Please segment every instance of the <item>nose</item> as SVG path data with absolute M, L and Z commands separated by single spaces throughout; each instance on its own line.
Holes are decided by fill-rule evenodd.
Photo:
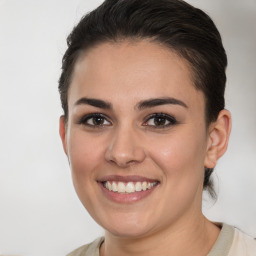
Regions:
M 109 162 L 113 163 L 119 166 L 120 167 L 125 168 L 137 163 L 141 163 L 145 159 L 146 155 L 142 144 L 138 134 L 136 134 L 136 131 L 131 128 L 125 127 L 121 128 L 116 128 L 113 132 L 110 139 L 110 142 L 106 150 L 105 155 L 105 159 Z

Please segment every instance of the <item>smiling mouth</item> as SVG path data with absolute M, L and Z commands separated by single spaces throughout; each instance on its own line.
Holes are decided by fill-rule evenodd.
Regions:
M 112 181 L 106 181 L 102 182 L 104 188 L 105 188 L 109 191 L 122 194 L 127 194 L 144 191 L 149 190 L 158 185 L 160 183 L 157 181 L 151 182 L 145 181 L 141 182 L 139 181 L 135 182 L 129 181 L 130 182 Z

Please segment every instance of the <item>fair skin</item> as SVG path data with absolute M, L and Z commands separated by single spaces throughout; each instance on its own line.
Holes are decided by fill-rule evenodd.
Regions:
M 68 105 L 69 111 L 67 123 L 60 117 L 60 133 L 65 153 L 68 157 L 72 172 L 73 183 L 80 200 L 91 215 L 105 230 L 105 240 L 100 250 L 100 256 L 121 255 L 207 255 L 216 240 L 220 230 L 203 216 L 201 209 L 204 172 L 204 167 L 213 168 L 219 158 L 226 151 L 230 129 L 230 113 L 226 110 L 221 111 L 216 122 L 206 126 L 205 119 L 205 102 L 203 93 L 194 87 L 189 64 L 167 48 L 145 40 L 136 42 L 124 41 L 117 43 L 103 43 L 85 52 L 76 63 L 68 95 Z M 144 191 L 129 192 L 111 191 L 106 187 L 107 181 L 111 184 L 120 182 L 125 185 L 146 182 L 153 185 Z

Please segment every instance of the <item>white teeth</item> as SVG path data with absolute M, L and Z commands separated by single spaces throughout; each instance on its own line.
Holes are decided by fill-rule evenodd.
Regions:
M 142 189 L 142 187 L 141 182 L 136 182 L 135 189 L 137 191 L 141 191 Z
M 116 182 L 113 182 L 112 185 L 112 191 L 117 192 L 118 190 Z
M 147 182 L 143 182 L 142 184 L 142 188 L 144 192 L 147 188 Z
M 106 188 L 111 191 L 112 189 L 111 183 L 108 181 L 106 183 Z
M 104 183 L 104 187 L 110 191 L 116 192 L 119 193 L 132 193 L 137 192 L 144 191 L 153 187 L 158 183 L 156 182 L 154 182 L 152 183 L 144 181 L 145 182 L 135 182 L 137 183 L 131 182 L 126 183 L 122 182 L 113 182 L 107 181 Z
M 117 189 L 118 193 L 124 193 L 126 191 L 126 187 L 124 183 L 122 182 L 118 182 Z
M 128 193 L 136 192 L 135 191 L 135 187 L 133 183 L 134 182 L 128 182 L 126 186 L 125 192 L 126 191 Z

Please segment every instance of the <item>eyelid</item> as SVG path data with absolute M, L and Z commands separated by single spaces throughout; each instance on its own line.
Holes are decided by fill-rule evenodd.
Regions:
M 175 117 L 172 116 L 168 114 L 164 113 L 155 113 L 150 115 L 149 115 L 144 122 L 143 125 L 146 126 L 156 129 L 160 129 L 167 128 L 178 123 Z M 152 118 L 161 118 L 165 119 L 170 122 L 169 123 L 165 125 L 158 125 L 160 126 L 154 125 L 150 125 L 146 124 L 150 119 L 154 119 Z
M 83 115 L 81 118 L 80 117 L 77 123 L 83 125 L 90 127 L 96 128 L 100 128 L 105 126 L 109 126 L 112 125 L 112 122 L 111 122 L 109 117 L 106 115 L 101 113 L 95 112 L 97 113 L 91 113 Z M 107 124 L 99 125 L 94 125 L 87 123 L 86 122 L 91 119 L 94 118 L 98 118 L 96 117 L 100 117 L 106 120 L 109 124 L 105 125 Z
M 142 125 L 142 126 L 146 126 L 150 128 L 157 129 L 162 129 L 167 128 L 174 125 L 178 123 L 176 119 L 176 118 L 171 115 L 164 113 L 160 112 L 162 113 L 154 113 L 147 116 L 144 121 Z M 105 114 L 97 112 L 92 112 L 94 113 L 89 113 L 84 115 L 80 118 L 78 119 L 77 124 L 82 125 L 93 128 L 102 128 L 107 126 L 111 126 L 113 124 L 110 117 Z M 164 119 L 169 122 L 166 124 L 161 125 L 156 125 L 148 124 L 149 121 L 155 118 L 160 118 Z M 109 123 L 107 124 L 89 124 L 88 121 L 89 120 L 93 118 L 96 118 L 99 117 L 103 119 Z

